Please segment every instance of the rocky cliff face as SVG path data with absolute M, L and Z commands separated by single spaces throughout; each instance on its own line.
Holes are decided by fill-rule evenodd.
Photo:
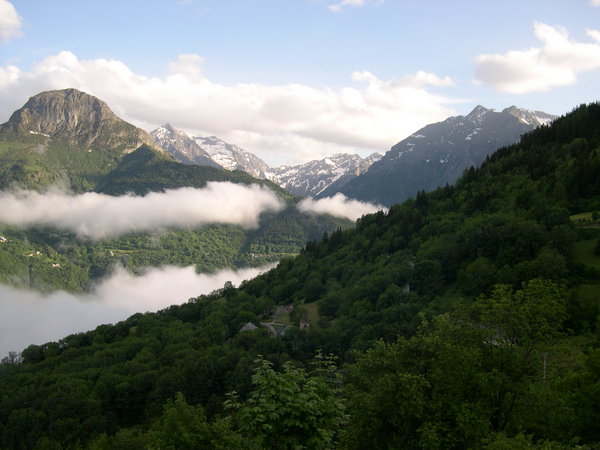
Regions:
M 95 97 L 75 89 L 67 89 L 44 92 L 30 98 L 22 108 L 14 112 L 8 122 L 2 125 L 1 131 L 10 132 L 35 134 L 53 138 L 60 138 L 78 147 L 96 149 L 119 147 L 121 151 L 127 153 L 134 150 L 143 144 L 157 148 L 147 132 L 128 123 L 117 117 L 110 109 L 107 104 Z

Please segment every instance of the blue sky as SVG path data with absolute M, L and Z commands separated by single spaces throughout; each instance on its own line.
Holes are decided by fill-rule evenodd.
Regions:
M 477 103 L 497 110 L 513 105 L 561 115 L 581 103 L 600 100 L 600 0 L 492 0 L 466 1 L 429 0 L 413 1 L 391 0 L 85 0 L 0 0 L 0 121 L 4 121 L 31 96 L 44 90 L 74 87 L 102 98 L 121 117 L 149 131 L 166 122 L 193 135 L 216 135 L 259 155 L 269 164 L 298 163 L 340 152 L 383 152 L 419 128 L 452 115 L 468 113 Z

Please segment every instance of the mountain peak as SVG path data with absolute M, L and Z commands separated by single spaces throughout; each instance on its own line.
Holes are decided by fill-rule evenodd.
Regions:
M 536 111 L 519 108 L 513 105 L 507 108 L 501 112 L 509 114 L 516 118 L 522 123 L 528 125 L 532 125 L 536 127 L 542 125 L 546 125 L 558 117 L 548 114 L 544 112 L 540 111 Z
M 115 115 L 105 102 L 91 95 L 72 88 L 43 92 L 30 98 L 23 107 L 13 113 L 8 122 L 2 125 L 3 130 L 7 129 L 21 133 L 30 133 L 43 135 L 52 138 L 63 138 L 80 146 L 100 149 L 109 145 L 117 140 L 121 141 L 125 146 L 124 151 L 131 151 L 143 144 L 153 145 L 150 136 L 144 131 L 124 121 Z
M 154 143 L 173 156 L 176 160 L 185 164 L 190 164 L 222 168 L 220 165 L 212 160 L 206 151 L 205 151 L 190 137 L 184 132 L 175 128 L 168 122 L 150 133 L 151 138 L 153 139 Z
M 270 179 L 293 194 L 300 196 L 324 196 L 326 191 L 339 189 L 352 179 L 367 171 L 372 164 L 382 156 L 375 153 L 364 159 L 359 154 L 337 153 L 318 160 L 314 160 L 304 164 L 293 166 L 283 166 L 273 169 Z
M 81 91 L 71 88 L 62 90 L 46 91 L 31 97 L 21 109 L 15 111 L 9 120 L 10 123 L 18 127 L 27 127 L 29 131 L 52 135 L 62 132 L 78 132 L 84 123 L 89 122 L 112 121 L 120 119 L 111 111 L 107 104 L 95 97 Z
M 255 155 L 233 144 L 228 143 L 215 136 L 204 137 L 197 136 L 192 138 L 210 157 L 214 161 L 227 170 L 241 170 L 257 178 L 267 179 L 270 168 L 265 162 Z
M 485 115 L 492 110 L 486 108 L 481 105 L 477 105 L 465 118 L 474 122 L 480 123 Z

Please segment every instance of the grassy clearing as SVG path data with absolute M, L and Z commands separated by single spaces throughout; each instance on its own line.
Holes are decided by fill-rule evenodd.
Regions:
M 589 212 L 585 212 L 574 215 L 571 215 L 570 218 L 571 221 L 577 222 L 580 220 L 591 220 L 592 218 L 592 213 L 590 210 Z
M 304 308 L 307 310 L 308 316 L 308 321 L 311 325 L 311 326 L 316 324 L 317 323 L 319 319 L 318 308 L 318 302 L 312 302 L 314 303 L 303 304 Z
M 290 313 L 288 312 L 278 316 L 273 319 L 273 322 L 282 323 L 282 324 L 291 325 L 291 322 Z

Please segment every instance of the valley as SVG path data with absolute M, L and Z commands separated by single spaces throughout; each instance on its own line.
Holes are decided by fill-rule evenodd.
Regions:
M 175 442 L 169 423 L 194 432 L 191 443 L 237 449 L 246 441 L 256 448 L 276 446 L 284 432 L 289 446 L 305 440 L 307 417 L 317 425 L 308 431 L 318 446 L 337 448 L 425 448 L 432 438 L 442 448 L 534 445 L 533 438 L 560 448 L 574 436 L 584 444 L 597 442 L 595 403 L 600 275 L 598 212 L 600 159 L 597 127 L 600 105 L 584 105 L 547 125 L 525 131 L 520 141 L 486 154 L 480 168 L 471 165 L 456 181 L 425 193 L 426 186 L 404 201 L 377 212 L 360 215 L 355 222 L 319 212 L 315 205 L 330 199 L 301 199 L 265 178 L 254 178 L 244 171 L 176 161 L 167 150 L 145 143 L 133 150 L 117 145 L 95 172 L 79 170 L 96 150 L 81 153 L 80 162 L 67 156 L 79 146 L 70 129 L 52 137 L 47 127 L 33 133 L 10 130 L 0 135 L 0 154 L 7 166 L 21 164 L 4 182 L 4 223 L 0 228 L 0 274 L 3 283 L 46 293 L 37 300 L 74 313 L 85 303 L 111 307 L 88 311 L 113 323 L 9 352 L 0 365 L 0 443 L 11 449 L 23 441 L 90 448 L 118 448 Z M 516 110 L 497 113 L 480 108 L 466 118 L 452 118 L 431 128 L 469 122 L 483 124 L 488 114 L 502 114 L 511 124 Z M 373 169 L 394 155 L 401 160 L 412 139 L 425 141 L 426 134 L 413 134 L 372 165 Z M 213 290 L 191 296 L 179 287 L 191 286 L 199 293 L 198 272 L 211 273 Z M 267 429 L 256 418 L 274 406 L 285 413 L 269 416 Z M 120 277 L 119 286 L 142 283 L 139 293 L 116 290 L 112 282 Z M 286 396 L 286 389 L 308 394 L 311 400 L 299 407 L 297 394 Z M 297 434 L 289 424 L 294 411 L 302 411 Z M 177 283 L 160 290 L 159 271 Z M 21 294 L 3 287 L 1 292 L 18 299 Z M 29 300 L 23 299 L 22 314 L 30 314 Z M 64 191 L 51 191 L 60 177 Z M 35 151 L 40 142 L 48 144 L 44 152 Z M 466 142 L 475 138 L 467 127 Z M 130 308 L 147 306 L 132 315 Z M 64 95 L 87 96 L 67 90 Z M 169 301 L 176 293 L 187 297 Z

